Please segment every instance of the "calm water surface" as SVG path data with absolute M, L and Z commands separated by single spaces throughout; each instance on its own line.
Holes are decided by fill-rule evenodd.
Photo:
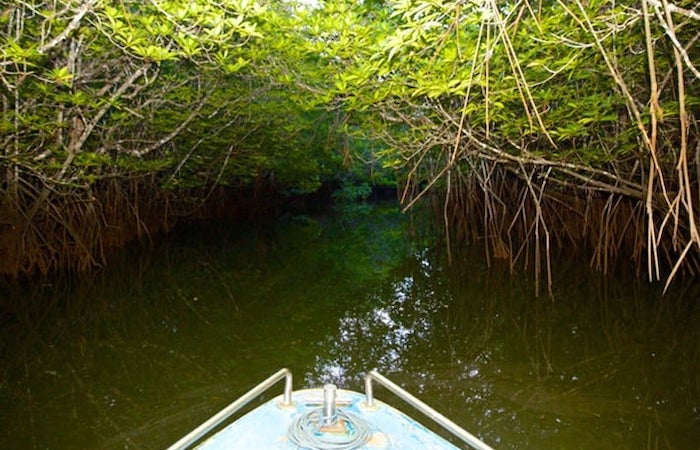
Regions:
M 360 391 L 365 371 L 376 368 L 497 449 L 697 449 L 700 441 L 700 315 L 697 288 L 675 293 L 660 301 L 660 291 L 639 282 L 602 282 L 574 263 L 556 268 L 555 299 L 536 297 L 528 276 L 508 276 L 507 271 L 486 267 L 479 253 L 449 269 L 431 244 L 409 239 L 411 228 L 395 207 L 377 207 L 370 214 L 347 217 L 293 217 L 262 230 L 227 224 L 180 232 L 154 248 L 129 251 L 102 273 L 73 280 L 48 280 L 4 288 L 0 313 L 0 449 L 162 449 L 280 367 L 293 369 L 296 387 L 318 387 L 327 382 Z M 400 401 L 378 388 L 377 397 L 404 409 Z

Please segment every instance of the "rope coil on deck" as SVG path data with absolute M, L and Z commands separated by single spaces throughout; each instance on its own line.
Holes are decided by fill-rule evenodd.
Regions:
M 337 422 L 343 422 L 347 429 L 345 433 L 335 433 L 323 431 L 323 409 L 316 409 L 296 418 L 288 430 L 288 436 L 291 442 L 299 448 L 309 450 L 353 450 L 359 448 L 369 441 L 371 434 L 370 427 L 364 420 L 357 416 L 339 409 L 337 411 Z

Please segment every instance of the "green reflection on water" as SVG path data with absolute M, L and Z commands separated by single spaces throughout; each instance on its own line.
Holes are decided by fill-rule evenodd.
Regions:
M 10 287 L 6 292 L 0 353 L 0 448 L 71 449 L 163 448 L 281 366 L 294 370 L 296 387 L 317 386 L 329 381 L 360 391 L 364 372 L 375 367 L 497 448 L 694 448 L 700 437 L 700 317 L 689 292 L 658 301 L 658 291 L 633 282 L 606 284 L 573 270 L 560 270 L 555 301 L 535 297 L 527 277 L 509 276 L 505 270 L 484 268 L 479 254 L 459 267 L 447 268 L 431 246 L 410 241 L 407 220 L 393 206 L 375 208 L 370 214 L 340 219 L 330 216 L 290 218 L 273 227 L 254 229 L 223 224 L 182 232 L 155 248 L 128 251 L 109 270 L 88 279 L 46 281 L 31 288 Z M 379 389 L 380 398 L 396 401 Z

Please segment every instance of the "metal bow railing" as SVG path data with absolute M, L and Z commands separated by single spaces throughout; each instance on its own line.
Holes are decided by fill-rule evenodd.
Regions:
M 373 386 L 371 382 L 375 381 L 382 385 L 403 400 L 440 425 L 455 436 L 462 440 L 475 449 L 480 450 L 493 450 L 492 448 L 423 402 L 399 386 L 376 371 L 372 370 L 365 376 L 365 387 L 366 405 L 371 408 L 374 404 Z
M 282 369 L 271 376 L 250 390 L 242 396 L 226 407 L 168 448 L 168 450 L 183 450 L 188 448 L 239 410 L 251 401 L 269 389 L 284 378 L 285 382 L 282 405 L 291 405 L 292 401 L 292 372 L 288 369 Z

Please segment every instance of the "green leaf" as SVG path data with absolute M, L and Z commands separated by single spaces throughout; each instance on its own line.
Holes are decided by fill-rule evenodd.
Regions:
M 73 79 L 73 74 L 70 72 L 68 67 L 62 67 L 60 68 L 55 68 L 49 72 L 49 76 L 52 81 L 58 84 L 66 86 L 70 86 L 71 82 Z

